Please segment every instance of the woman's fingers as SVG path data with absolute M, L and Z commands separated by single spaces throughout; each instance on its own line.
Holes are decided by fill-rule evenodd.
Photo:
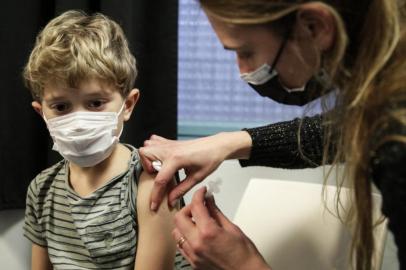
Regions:
M 166 142 L 175 142 L 175 141 L 167 139 L 158 135 L 152 134 L 154 135 L 151 135 L 149 140 L 153 141 Z
M 173 178 L 179 169 L 179 165 L 172 160 L 167 160 L 163 162 L 162 166 L 155 178 L 154 185 L 151 194 L 151 209 L 152 211 L 156 211 L 161 203 L 167 191 L 168 185 L 168 184 Z
M 148 146 L 163 145 L 173 145 L 177 143 L 177 141 L 167 139 L 157 135 L 152 135 L 149 139 L 144 141 L 144 146 Z
M 168 199 L 170 203 L 171 206 L 175 205 L 178 199 L 183 196 L 199 182 L 199 179 L 195 177 L 195 173 L 190 173 L 190 174 L 186 176 L 186 178 L 179 183 L 172 189 L 169 192 Z
M 174 176 L 179 169 L 179 164 L 176 159 L 172 158 L 170 154 L 170 149 L 166 146 L 164 141 L 170 141 L 155 135 L 151 137 L 151 140 L 145 142 L 146 146 L 139 149 L 140 156 L 142 165 L 145 170 L 150 173 L 157 173 L 155 179 L 153 188 L 151 193 L 150 202 L 150 209 L 155 212 L 159 207 L 167 191 L 168 187 L 168 183 L 171 182 Z M 157 160 L 162 162 L 160 171 L 158 173 L 152 165 L 152 162 Z
M 233 227 L 234 225 L 221 211 L 217 206 L 215 203 L 215 200 L 213 195 L 212 195 L 207 198 L 206 199 L 206 205 L 211 217 L 216 220 L 219 225 L 224 228 Z
M 195 221 L 197 226 L 201 231 L 205 231 L 208 227 L 213 225 L 213 219 L 210 215 L 210 213 L 206 205 L 205 200 L 206 202 L 205 195 L 207 190 L 206 187 L 202 187 L 196 191 L 193 196 L 191 204 L 191 213 Z
M 155 178 L 154 186 L 151 193 L 151 210 L 156 211 L 161 203 L 166 192 L 169 192 L 168 203 L 172 206 L 176 204 L 176 200 L 190 190 L 195 185 L 201 181 L 209 174 L 218 167 L 222 160 L 223 155 L 219 155 L 220 148 L 216 146 L 217 137 L 211 137 L 179 142 L 166 139 L 157 135 L 153 135 L 145 142 L 145 146 L 139 149 L 142 164 L 145 170 L 150 173 L 156 172 L 151 163 L 156 160 L 161 161 L 162 165 Z M 168 188 L 168 184 L 179 169 L 185 169 L 186 179 L 173 188 Z
M 176 228 L 172 231 L 172 235 L 174 239 L 176 242 L 177 247 L 181 254 L 190 262 L 192 267 L 195 268 L 195 266 L 192 262 L 196 260 L 195 256 L 191 248 L 187 238 L 183 235 L 181 234 L 177 228 Z
M 160 160 L 162 162 L 170 157 L 169 156 L 168 153 L 171 153 L 173 148 L 176 144 L 176 141 L 169 140 L 162 137 L 156 135 L 152 135 L 148 140 L 144 141 L 144 146 L 138 149 L 139 151 L 142 163 L 144 169 L 150 173 L 156 172 L 152 166 L 152 162 L 156 160 Z
M 142 166 L 144 170 L 151 174 L 155 172 L 154 168 L 152 166 L 152 160 L 153 158 L 148 155 L 150 155 L 148 152 L 147 148 L 143 147 L 142 147 L 138 149 L 140 157 Z
M 191 208 L 190 204 L 189 205 L 184 207 L 177 213 L 176 213 L 174 221 L 176 228 L 182 236 L 183 236 L 190 241 L 194 241 L 198 235 L 197 234 L 196 225 L 192 217 Z

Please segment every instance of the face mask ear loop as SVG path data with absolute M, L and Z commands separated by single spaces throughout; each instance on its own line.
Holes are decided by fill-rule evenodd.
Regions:
M 119 115 L 123 112 L 125 105 L 126 100 L 125 99 L 120 109 L 117 114 L 117 117 L 119 117 Z
M 289 38 L 293 27 L 289 27 L 289 28 L 286 32 L 283 38 L 283 41 L 281 45 L 271 66 L 271 68 L 269 72 L 271 75 L 274 70 L 279 59 L 284 49 Z
M 122 113 L 125 106 L 125 101 L 126 103 L 125 99 L 118 113 L 117 114 L 117 120 L 119 116 L 121 113 Z M 123 124 L 119 133 L 116 137 L 119 139 L 121 136 L 124 128 L 124 124 Z
M 123 124 L 119 133 L 117 136 L 118 140 L 120 138 L 123 132 L 124 128 L 124 124 Z
M 42 116 L 47 126 L 48 126 L 48 120 L 45 115 L 43 111 L 42 112 Z

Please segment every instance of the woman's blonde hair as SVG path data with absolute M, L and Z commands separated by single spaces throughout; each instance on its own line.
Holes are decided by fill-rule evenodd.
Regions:
M 356 270 L 368 270 L 373 268 L 374 240 L 373 235 L 374 221 L 372 217 L 371 181 L 370 162 L 379 146 L 390 141 L 406 142 L 406 137 L 389 127 L 395 125 L 404 128 L 406 124 L 406 111 L 404 107 L 406 99 L 406 57 L 405 0 L 324 0 L 318 2 L 328 9 L 336 20 L 336 30 L 335 45 L 323 56 L 324 66 L 339 90 L 334 109 L 324 115 L 324 151 L 323 164 L 332 163 L 337 168 L 340 163 L 346 161 L 345 172 L 342 180 L 338 181 L 338 194 L 345 178 L 350 180 L 353 188 L 353 198 L 355 205 L 346 220 L 355 225 L 351 252 Z M 301 4 L 315 1 L 305 0 L 253 0 L 249 1 L 239 0 L 198 0 L 207 14 L 225 22 L 233 24 L 248 25 L 268 24 L 278 26 L 278 21 L 300 9 Z M 337 210 L 340 202 L 338 197 Z
M 49 22 L 36 38 L 36 42 L 23 73 L 24 80 L 35 100 L 41 100 L 45 83 L 60 83 L 69 87 L 76 88 L 81 82 L 91 79 L 96 79 L 113 86 L 118 89 L 123 97 L 127 95 L 132 88 L 137 74 L 135 58 L 130 51 L 123 31 L 118 24 L 106 16 L 101 14 L 87 15 L 80 11 L 67 11 Z

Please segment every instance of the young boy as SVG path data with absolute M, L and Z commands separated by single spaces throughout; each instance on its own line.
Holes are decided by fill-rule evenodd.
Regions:
M 24 79 L 34 98 L 32 105 L 45 121 L 54 142 L 54 149 L 62 155 L 65 159 L 40 173 L 31 183 L 28 190 L 24 234 L 32 243 L 32 269 L 131 269 L 148 270 L 189 268 L 187 263 L 180 254 L 176 254 L 176 245 L 171 235 L 175 209 L 170 209 L 163 204 L 157 213 L 149 211 L 149 196 L 154 177 L 142 171 L 137 150 L 131 146 L 118 143 L 123 129 L 123 123 L 129 119 L 139 96 L 138 90 L 132 88 L 136 75 L 135 59 L 130 52 L 123 32 L 119 25 L 100 13 L 90 16 L 77 11 L 68 11 L 49 22 L 39 35 L 24 71 Z

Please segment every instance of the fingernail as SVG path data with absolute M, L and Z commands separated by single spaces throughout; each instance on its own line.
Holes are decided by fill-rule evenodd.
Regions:
M 151 211 L 156 211 L 157 209 L 157 203 L 153 202 L 152 201 L 150 208 Z

